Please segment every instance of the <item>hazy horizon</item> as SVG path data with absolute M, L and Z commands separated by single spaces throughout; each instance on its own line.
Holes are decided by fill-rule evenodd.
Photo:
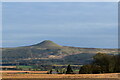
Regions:
M 3 26 L 2 33 L 3 38 L 2 41 L 3 46 L 1 47 L 12 47 L 27 46 L 38 43 L 42 42 L 44 40 L 50 40 L 60 45 L 65 46 L 83 47 L 96 48 L 118 48 L 118 25 L 117 21 L 118 15 L 117 16 L 118 11 L 117 4 L 119 3 L 109 2 L 9 2 L 7 3 L 3 2 L 2 6 L 3 12 L 2 10 L 3 16 L 2 14 L 3 20 L 2 19 Z

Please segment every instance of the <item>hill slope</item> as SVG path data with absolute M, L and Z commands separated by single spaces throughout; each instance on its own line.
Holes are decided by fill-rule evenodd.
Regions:
M 58 49 L 63 47 L 49 40 L 46 40 L 42 42 L 31 46 L 37 47 L 44 48 L 57 49 L 58 47 Z
M 75 47 L 61 46 L 51 41 L 47 40 L 46 40 L 42 42 L 34 45 L 24 47 L 10 48 L 3 48 L 2 50 L 2 54 L 3 64 L 6 63 L 19 63 L 17 62 L 21 63 L 34 64 L 48 64 L 46 65 L 51 64 L 89 64 L 87 63 L 91 62 L 92 58 L 95 54 L 99 52 L 103 53 L 112 54 L 117 54 L 117 49 L 108 49 L 92 48 L 85 48 Z

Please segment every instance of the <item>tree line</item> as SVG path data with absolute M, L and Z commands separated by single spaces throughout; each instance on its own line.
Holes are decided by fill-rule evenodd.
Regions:
M 82 73 L 80 74 L 85 73 L 87 74 L 87 73 L 91 74 L 94 73 L 92 74 L 97 73 L 116 73 L 120 72 L 120 54 L 116 55 L 112 55 L 103 53 L 100 53 L 96 54 L 93 58 L 93 62 L 91 64 L 85 65 L 81 67 L 79 73 Z
M 120 54 L 116 55 L 112 55 L 103 53 L 97 53 L 94 57 L 93 55 L 93 59 L 92 63 L 85 65 L 84 64 L 81 68 L 80 66 L 79 73 L 80 74 L 93 74 L 108 73 L 119 73 L 120 71 Z M 61 72 L 57 70 L 56 72 L 62 74 L 74 74 L 74 72 L 69 64 L 67 68 L 65 71 L 65 68 L 63 72 Z M 52 70 L 51 70 L 47 73 L 52 74 Z

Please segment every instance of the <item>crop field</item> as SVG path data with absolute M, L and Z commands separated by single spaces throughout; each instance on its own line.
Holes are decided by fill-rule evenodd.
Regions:
M 18 74 L 14 73 L 16 74 L 12 73 L 14 74 L 3 74 L 2 77 L 5 78 L 118 78 L 118 75 L 114 73 L 115 74 Z
M 46 74 L 48 72 L 46 71 L 0 71 L 0 73 L 3 73 L 3 75 L 6 74 L 12 74 L 15 73 L 13 74 L 17 73 L 15 74 L 24 73 L 37 74 Z
M 17 71 L 19 73 L 14 73 L 15 71 L 2 71 L 2 80 L 119 80 L 120 73 L 114 73 L 100 74 L 40 74 L 45 72 L 43 71 L 36 71 L 30 72 L 29 70 L 29 73 L 21 73 L 24 71 Z
M 58 78 L 60 79 L 54 78 L 45 79 L 37 78 L 29 78 L 25 79 L 27 78 L 16 79 L 10 78 L 12 79 L 1 79 L 4 80 L 120 80 L 116 78 Z

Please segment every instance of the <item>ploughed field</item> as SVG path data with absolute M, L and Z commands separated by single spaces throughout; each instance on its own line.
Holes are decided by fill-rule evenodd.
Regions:
M 119 80 L 120 74 L 120 73 L 113 73 L 99 74 L 45 74 L 47 72 L 41 71 L 2 71 L 2 80 Z M 41 74 L 42 72 L 43 74 Z M 28 73 L 25 73 L 26 72 Z

